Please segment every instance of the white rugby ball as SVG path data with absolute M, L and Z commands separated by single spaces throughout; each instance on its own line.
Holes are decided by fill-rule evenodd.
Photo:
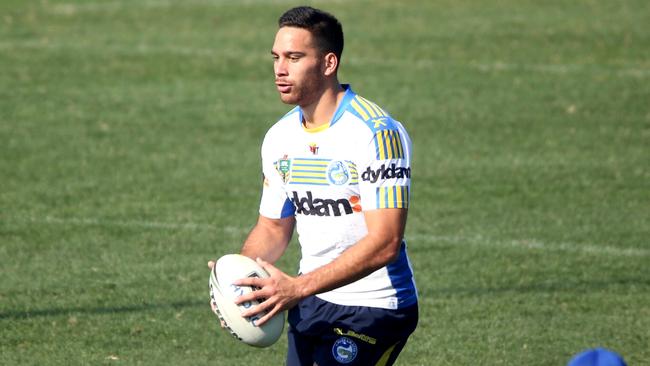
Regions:
M 225 325 L 226 329 L 237 339 L 249 345 L 257 347 L 267 347 L 275 343 L 282 334 L 285 321 L 285 312 L 278 313 L 261 326 L 256 325 L 256 321 L 264 315 L 260 313 L 254 317 L 244 318 L 240 314 L 247 309 L 260 303 L 257 300 L 236 305 L 234 301 L 237 297 L 255 290 L 250 286 L 244 286 L 232 285 L 235 280 L 248 277 L 256 277 L 265 278 L 270 276 L 254 259 L 238 254 L 227 254 L 218 259 L 211 273 L 209 282 L 211 302 L 216 305 L 219 318 Z

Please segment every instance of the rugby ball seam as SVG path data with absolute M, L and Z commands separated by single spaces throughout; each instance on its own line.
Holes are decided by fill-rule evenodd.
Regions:
M 236 339 L 254 347 L 267 347 L 275 343 L 283 333 L 286 316 L 286 311 L 276 314 L 260 327 L 255 323 L 268 312 L 264 311 L 252 317 L 241 317 L 242 312 L 261 303 L 265 299 L 258 299 L 240 304 L 235 304 L 234 299 L 238 296 L 258 290 L 255 286 L 241 286 L 233 285 L 232 282 L 239 278 L 253 277 L 268 278 L 269 274 L 266 270 L 250 258 L 237 254 L 227 254 L 220 258 L 210 272 L 209 285 L 211 303 L 215 308 L 215 313 L 222 323 L 223 328 Z
M 218 292 L 222 297 L 221 291 L 216 280 L 216 265 L 212 271 L 212 276 L 209 282 L 210 294 L 211 301 L 214 306 L 216 310 L 216 314 L 221 323 L 219 324 L 223 323 L 224 328 L 234 337 L 242 342 L 244 340 L 230 327 L 229 322 L 224 316 L 217 305 L 217 301 L 215 296 L 215 292 Z M 213 278 L 215 279 L 213 284 Z

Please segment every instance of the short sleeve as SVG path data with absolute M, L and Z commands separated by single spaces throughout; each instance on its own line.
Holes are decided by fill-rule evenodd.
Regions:
M 357 162 L 361 178 L 359 184 L 363 210 L 389 208 L 408 208 L 409 204 L 411 184 L 411 141 L 404 127 L 398 121 L 393 121 L 385 128 L 373 131 Z
M 267 151 L 267 143 L 266 138 L 262 146 L 262 157 L 263 185 L 262 194 L 260 202 L 259 213 L 263 216 L 274 219 L 289 217 L 295 215 L 295 209 L 284 188 L 284 183 L 281 174 L 281 169 L 278 168 L 279 161 L 272 159 Z

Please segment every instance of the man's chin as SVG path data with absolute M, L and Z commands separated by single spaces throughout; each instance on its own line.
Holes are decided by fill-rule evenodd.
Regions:
M 298 98 L 295 97 L 290 94 L 280 93 L 280 98 L 283 103 L 288 104 L 294 105 L 297 104 Z

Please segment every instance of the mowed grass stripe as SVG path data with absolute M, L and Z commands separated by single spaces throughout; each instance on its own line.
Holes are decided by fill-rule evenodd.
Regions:
M 561 251 L 601 255 L 643 257 L 650 256 L 650 249 L 617 247 L 610 246 L 594 243 L 583 244 L 575 243 L 563 243 L 543 241 L 531 238 L 506 240 L 487 237 L 481 235 L 445 236 L 430 235 L 423 232 L 407 233 L 406 237 L 410 244 L 416 246 L 420 243 L 451 243 L 455 245 L 464 245 L 508 248 L 526 250 L 555 251 Z M 97 226 L 108 228 L 115 227 L 131 227 L 151 229 L 174 230 L 205 230 L 225 232 L 232 234 L 245 234 L 249 232 L 250 228 L 188 222 L 177 222 L 140 221 L 136 220 L 129 221 L 92 218 L 58 218 L 49 216 L 42 218 L 17 218 L 9 219 L 8 222 L 26 222 L 35 224 L 58 225 L 64 226 L 68 225 Z
M 650 2 L 641 0 L 609 1 L 416 1 L 363 0 L 313 2 L 341 17 L 347 37 L 340 79 L 406 125 L 413 141 L 413 192 L 406 235 L 421 297 L 421 322 L 398 361 L 398 365 L 565 365 L 571 355 L 587 347 L 605 346 L 619 351 L 630 365 L 644 365 L 650 357 L 650 268 L 647 264 L 650 247 L 650 171 L 647 163 L 650 86 L 648 79 Z M 258 214 L 260 187 L 259 145 L 268 127 L 290 109 L 277 100 L 270 54 L 277 18 L 293 1 L 52 0 L 43 2 L 7 0 L 0 3 L 0 117 L 0 195 L 0 314 L 11 315 L 0 320 L 0 365 L 127 364 L 156 365 L 283 365 L 286 340 L 269 349 L 251 350 L 220 330 L 207 304 L 207 260 L 238 250 Z M 300 248 L 295 237 L 277 266 L 296 274 Z
M 456 245 L 462 245 L 507 248 L 525 250 L 554 251 L 560 251 L 589 254 L 618 256 L 627 257 L 645 257 L 650 256 L 650 249 L 640 248 L 630 248 L 609 246 L 595 243 L 584 244 L 576 243 L 562 243 L 542 241 L 535 239 L 514 239 L 512 240 L 491 238 L 480 235 L 473 236 L 469 235 L 465 236 L 443 236 L 427 235 L 419 233 L 411 235 L 407 235 L 407 240 L 415 245 L 419 242 L 428 243 L 450 243 Z
M 564 75 L 576 73 L 588 73 L 601 75 L 605 73 L 611 76 L 635 78 L 642 79 L 650 77 L 650 68 L 641 63 L 619 63 L 603 64 L 591 63 L 577 64 L 555 63 L 508 63 L 487 60 L 464 62 L 451 62 L 443 60 L 427 59 L 410 59 L 385 57 L 379 58 L 352 57 L 346 58 L 346 63 L 356 66 L 406 67 L 422 70 L 430 70 L 442 67 L 464 68 L 484 72 L 527 72 L 554 75 Z M 132 45 L 99 45 L 88 42 L 66 42 L 49 39 L 17 42 L 0 41 L 0 50 L 10 51 L 15 50 L 54 51 L 70 51 L 88 53 L 135 55 L 173 55 L 214 58 L 235 58 L 242 62 L 242 57 L 233 55 L 238 50 L 232 46 L 230 50 L 219 47 L 210 48 L 206 47 L 200 48 L 181 46 L 140 43 Z M 261 62 L 268 61 L 268 56 L 264 53 L 253 53 L 243 57 L 248 62 Z

